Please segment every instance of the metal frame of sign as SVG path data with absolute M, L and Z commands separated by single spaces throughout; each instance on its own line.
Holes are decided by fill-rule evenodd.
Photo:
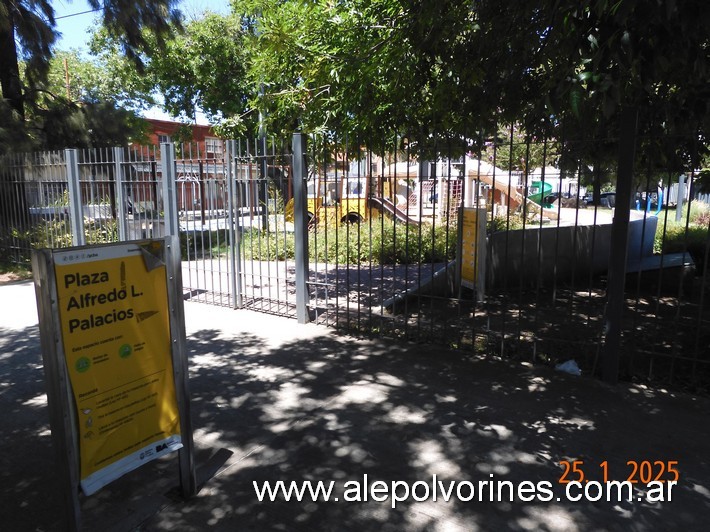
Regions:
M 72 386 L 67 368 L 59 306 L 58 287 L 55 272 L 55 256 L 68 253 L 66 248 L 54 250 L 46 249 L 33 251 L 32 264 L 40 329 L 40 337 L 46 383 L 52 438 L 60 477 L 68 528 L 73 531 L 81 528 L 80 488 L 80 458 L 78 420 Z M 185 324 L 182 291 L 182 278 L 179 239 L 173 236 L 159 239 L 124 242 L 95 246 L 74 247 L 68 249 L 80 255 L 105 251 L 108 247 L 147 246 L 160 250 L 160 259 L 165 265 L 172 366 L 182 448 L 178 449 L 179 478 L 182 495 L 187 498 L 195 494 L 197 490 L 194 460 L 194 446 L 189 404 Z

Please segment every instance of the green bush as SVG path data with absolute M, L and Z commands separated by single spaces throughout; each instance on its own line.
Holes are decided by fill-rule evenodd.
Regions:
M 502 231 L 522 229 L 524 226 L 529 227 L 532 225 L 529 220 L 524 223 L 524 219 L 522 215 L 518 213 L 512 213 L 508 216 L 499 214 L 487 222 L 488 233 L 493 233 Z
M 411 264 L 421 262 L 445 262 L 455 258 L 457 231 L 455 225 L 447 226 L 425 224 L 418 226 L 399 223 L 395 224 L 388 220 L 375 220 L 355 225 L 340 225 L 336 227 L 314 229 L 309 234 L 309 260 L 337 264 L 359 264 L 363 263 L 384 264 Z M 254 229 L 242 232 L 241 252 L 247 260 L 292 260 L 295 256 L 295 239 L 292 233 L 262 231 Z M 195 256 L 195 243 L 186 236 L 181 236 L 181 243 L 183 247 L 183 258 L 186 258 L 187 244 L 191 243 L 190 256 Z M 228 243 L 224 242 L 220 249 L 211 249 L 214 255 L 225 255 L 228 249 Z
M 292 233 L 274 232 L 262 231 L 253 229 L 242 232 L 241 242 L 241 252 L 247 259 L 256 260 L 277 260 L 281 261 L 295 258 L 295 240 Z
M 706 204 L 695 203 L 691 207 L 689 219 L 687 215 L 687 211 L 684 207 L 680 222 L 676 222 L 674 210 L 666 211 L 660 215 L 654 241 L 654 253 L 679 253 L 685 251 L 689 253 L 696 265 L 696 272 L 702 273 L 707 250 L 710 245 L 710 233 L 709 229 L 710 215 L 710 210 Z
M 455 258 L 457 233 L 456 226 L 422 224 L 421 226 L 410 225 L 379 219 L 357 225 L 342 225 L 326 230 L 318 230 L 310 235 L 309 248 L 311 260 L 342 264 L 358 264 L 362 263 L 385 264 L 411 264 L 423 262 L 446 262 Z

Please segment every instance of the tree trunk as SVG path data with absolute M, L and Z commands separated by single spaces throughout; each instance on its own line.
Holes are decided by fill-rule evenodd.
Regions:
M 20 122 L 24 122 L 24 100 L 21 81 L 20 77 L 15 32 L 14 13 L 11 0 L 0 0 L 8 17 L 7 24 L 0 24 L 0 88 L 2 92 L 2 98 L 6 100 L 12 110 L 18 114 Z M 4 206 L 0 211 L 0 245 L 3 255 L 2 259 L 13 262 L 21 259 L 5 247 L 5 238 L 9 238 L 18 231 L 22 232 L 26 215 L 28 211 L 25 193 L 25 183 L 22 169 L 15 177 L 4 165 L 0 172 L 0 204 Z
M 7 25 L 4 24 L 0 25 L 0 87 L 2 91 L 3 98 L 7 100 L 12 109 L 18 113 L 21 118 L 24 118 L 24 105 L 21 80 L 20 80 L 17 49 L 15 39 L 14 30 L 15 26 L 13 18 L 14 16 L 10 0 L 0 0 L 4 4 L 4 8 L 8 15 Z

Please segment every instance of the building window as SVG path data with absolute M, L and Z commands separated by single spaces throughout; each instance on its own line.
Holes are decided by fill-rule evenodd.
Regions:
M 222 139 L 206 137 L 205 140 L 205 149 L 208 157 L 221 157 L 223 154 L 223 144 Z
M 163 134 L 158 134 L 158 143 L 160 144 L 164 143 L 168 143 L 172 142 L 171 136 Z

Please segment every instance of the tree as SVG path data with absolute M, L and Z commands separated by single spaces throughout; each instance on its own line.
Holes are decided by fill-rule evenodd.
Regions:
M 710 4 L 693 2 L 612 2 L 604 0 L 564 0 L 546 4 L 531 0 L 518 2 L 416 0 L 405 4 L 394 0 L 353 0 L 337 3 L 284 2 L 275 0 L 253 0 L 236 4 L 255 20 L 255 51 L 251 68 L 252 79 L 260 79 L 266 88 L 263 106 L 271 119 L 285 123 L 297 116 L 309 128 L 338 128 L 344 125 L 372 132 L 394 128 L 426 135 L 433 131 L 472 139 L 482 132 L 495 134 L 497 122 L 519 122 L 529 134 L 562 135 L 580 141 L 617 131 L 619 111 L 623 105 L 641 108 L 640 132 L 649 137 L 661 138 L 679 134 L 703 139 L 710 120 L 708 85 L 710 39 L 704 29 L 710 21 Z M 667 162 L 679 157 L 676 144 L 661 146 L 655 141 L 644 152 L 665 154 Z
M 20 118 L 24 118 L 24 102 L 23 85 L 20 75 L 19 61 L 24 58 L 27 64 L 26 75 L 29 82 L 46 75 L 52 51 L 52 47 L 56 39 L 54 12 L 49 2 L 45 1 L 34 2 L 14 0 L 0 0 L 0 89 L 11 110 L 15 112 Z
M 145 93 L 155 92 L 162 96 L 163 107 L 171 114 L 192 120 L 197 110 L 204 111 L 213 122 L 234 124 L 241 134 L 248 125 L 253 129 L 257 118 L 249 111 L 248 99 L 252 90 L 246 77 L 246 58 L 245 33 L 239 18 L 208 13 L 201 19 L 188 22 L 182 32 L 175 31 L 166 42 L 159 53 L 148 52 L 144 70 L 137 72 L 122 55 L 116 40 L 103 31 L 96 32 L 92 41 L 92 51 L 106 68 L 112 78 L 118 78 L 131 85 L 140 86 Z
M 124 57 L 120 58 L 124 71 L 109 68 L 103 57 L 99 59 L 85 58 L 75 51 L 57 51 L 52 58 L 46 80 L 43 84 L 37 86 L 36 89 L 57 96 L 63 96 L 73 102 L 95 103 L 109 101 L 125 109 L 134 110 L 146 109 L 156 104 L 152 91 L 153 87 L 142 78 L 135 75 L 136 68 Z
M 82 59 L 77 52 L 57 52 L 50 60 L 43 81 L 36 81 L 25 92 L 24 120 L 6 104 L 0 106 L 4 128 L 0 128 L 0 148 L 8 149 L 12 147 L 16 151 L 30 151 L 39 147 L 46 149 L 102 147 L 126 144 L 128 142 L 145 138 L 145 124 L 134 112 L 134 108 L 142 102 L 152 100 L 152 96 L 145 92 L 145 87 L 137 87 L 127 83 L 122 83 L 94 62 Z M 21 77 L 25 79 L 27 64 L 23 62 L 19 64 Z
M 6 104 L 3 114 L 9 113 L 13 121 L 21 124 L 24 120 L 28 101 L 37 94 L 36 88 L 45 82 L 50 66 L 56 35 L 54 13 L 50 0 L 0 0 L 0 89 Z M 137 68 L 142 68 L 143 62 L 141 54 L 147 49 L 148 41 L 147 34 L 153 35 L 153 46 L 161 46 L 170 31 L 179 26 L 180 14 L 174 7 L 179 0 L 146 0 L 140 3 L 129 0 L 89 0 L 90 7 L 102 10 L 102 21 L 107 33 L 115 39 L 124 55 L 134 62 Z M 24 63 L 24 80 L 21 74 L 20 63 Z
M 634 106 L 642 110 L 639 130 L 645 139 L 640 152 L 656 159 L 659 165 L 692 165 L 702 154 L 710 121 L 710 89 L 705 82 L 710 71 L 710 39 L 704 29 L 710 22 L 710 4 L 699 2 L 612 2 L 608 0 L 560 0 L 556 2 L 479 0 L 346 0 L 342 2 L 310 2 L 303 0 L 234 0 L 234 15 L 191 26 L 192 37 L 178 37 L 169 43 L 170 52 L 163 57 L 154 54 L 151 66 L 169 107 L 189 113 L 195 104 L 207 107 L 215 118 L 263 115 L 271 131 L 348 131 L 373 140 L 396 132 L 419 139 L 418 148 L 424 149 L 424 140 L 436 138 L 440 146 L 496 136 L 500 124 L 517 123 L 529 137 L 555 137 L 567 147 L 559 157 L 583 157 L 585 166 L 604 165 L 612 159 L 621 107 Z M 200 69 L 199 53 L 210 68 Z M 679 146 L 678 134 L 688 141 Z

